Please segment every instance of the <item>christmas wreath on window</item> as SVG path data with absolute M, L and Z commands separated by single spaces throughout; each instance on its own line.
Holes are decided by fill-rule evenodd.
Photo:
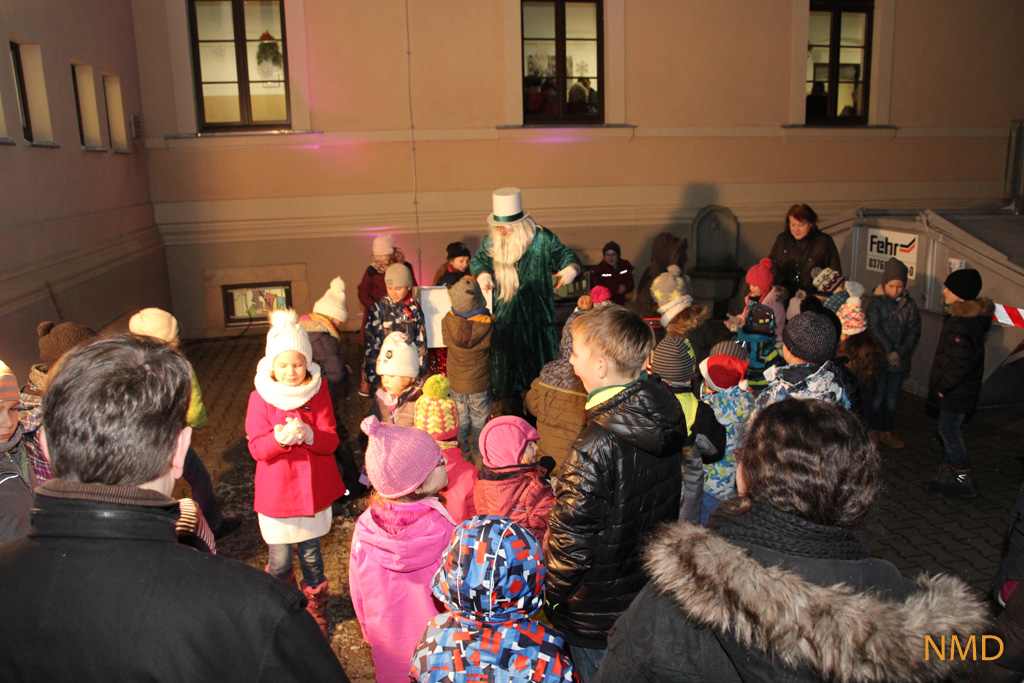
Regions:
M 265 31 L 260 37 L 260 41 L 256 54 L 257 64 L 260 65 L 266 62 L 270 62 L 273 66 L 278 67 L 283 66 L 283 56 L 279 44 L 273 37 L 269 31 Z

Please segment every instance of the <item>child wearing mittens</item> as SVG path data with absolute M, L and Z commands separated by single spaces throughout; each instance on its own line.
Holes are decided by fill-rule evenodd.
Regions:
M 477 514 L 474 502 L 474 486 L 479 478 L 476 467 L 463 459 L 459 442 L 457 438 L 460 426 L 459 418 L 455 402 L 450 397 L 450 386 L 448 378 L 443 375 L 435 375 L 428 378 L 424 384 L 421 397 L 416 401 L 414 413 L 415 427 L 429 433 L 439 445 L 445 460 L 448 482 L 446 487 L 439 492 L 453 520 L 458 523 Z
M 369 506 L 357 520 L 351 540 L 349 578 L 351 600 L 365 640 L 371 647 L 377 681 L 381 683 L 409 681 L 410 662 L 426 623 L 441 611 L 431 594 L 431 583 L 456 525 L 436 494 L 447 485 L 446 462 L 436 441 L 423 430 L 384 424 L 371 415 L 362 421 L 361 430 L 367 435 L 366 470 L 374 489 Z
M 328 589 L 319 539 L 330 531 L 332 519 L 331 503 L 346 493 L 333 456 L 339 441 L 327 384 L 322 380 L 320 367 L 312 361 L 312 351 L 306 331 L 300 326 L 295 311 L 288 310 L 271 313 L 265 357 L 259 361 L 254 381 L 256 389 L 250 396 L 245 424 L 250 453 L 256 462 L 254 507 L 258 514 L 261 533 L 269 548 L 268 573 L 286 582 L 293 582 L 292 545 L 296 543 L 303 576 L 301 588 L 308 601 L 307 609 L 327 636 L 326 608 Z

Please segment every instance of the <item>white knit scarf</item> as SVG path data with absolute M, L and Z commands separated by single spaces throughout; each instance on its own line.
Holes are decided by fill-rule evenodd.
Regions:
M 294 410 L 308 403 L 319 391 L 322 379 L 320 366 L 314 362 L 309 363 L 308 370 L 313 380 L 295 387 L 287 386 L 271 378 L 272 361 L 265 356 L 259 361 L 254 381 L 255 388 L 263 399 L 268 403 L 281 410 Z

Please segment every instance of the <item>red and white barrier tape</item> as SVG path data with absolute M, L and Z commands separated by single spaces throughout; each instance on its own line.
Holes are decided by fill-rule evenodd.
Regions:
M 995 321 L 1007 326 L 1012 326 L 1024 328 L 1024 309 L 1020 308 L 1012 307 L 996 303 L 993 318 Z

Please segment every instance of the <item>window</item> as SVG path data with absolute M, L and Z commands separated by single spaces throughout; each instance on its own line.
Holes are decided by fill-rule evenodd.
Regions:
M 809 18 L 806 75 L 806 124 L 866 125 L 871 82 L 870 63 L 873 14 L 873 2 L 862 0 L 811 0 Z
M 523 124 L 604 124 L 603 39 L 603 10 L 601 2 L 572 2 L 565 0 L 542 1 L 524 0 L 522 4 Z
M 36 44 L 11 40 L 10 47 L 19 111 L 22 123 L 22 130 L 25 141 L 33 145 L 52 147 L 57 146 L 54 140 L 43 69 L 43 63 L 40 46 Z
M 14 42 L 10 42 L 10 48 L 15 79 L 17 99 L 22 123 L 23 136 L 26 141 L 33 142 L 33 135 L 26 90 L 25 83 L 25 77 L 22 62 L 20 45 Z
M 111 75 L 103 75 L 103 82 L 107 119 L 108 131 L 111 148 L 117 151 L 129 151 L 123 107 L 120 81 L 119 77 Z
M 190 0 L 193 69 L 199 129 L 204 131 L 245 129 L 254 130 L 290 127 L 286 47 L 284 17 L 281 0 Z
M 72 78 L 77 110 L 80 142 L 84 149 L 102 149 L 102 142 L 98 117 L 96 96 L 93 78 L 93 70 L 91 66 L 80 64 L 71 64 Z

